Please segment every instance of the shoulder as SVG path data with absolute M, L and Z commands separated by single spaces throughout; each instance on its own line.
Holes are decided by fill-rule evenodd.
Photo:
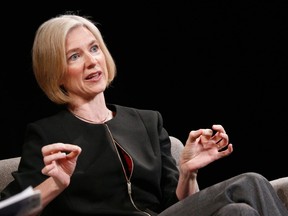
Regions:
M 26 137 L 30 139 L 42 139 L 46 143 L 59 142 L 60 139 L 62 142 L 66 142 L 70 141 L 70 137 L 86 129 L 87 124 L 75 118 L 70 112 L 66 110 L 62 110 L 54 114 L 30 123 L 26 127 Z
M 64 109 L 57 112 L 56 113 L 49 116 L 46 116 L 40 119 L 34 121 L 27 124 L 26 129 L 26 130 L 30 131 L 31 130 L 40 132 L 41 131 L 58 131 L 63 131 L 63 125 L 71 125 L 72 117 L 72 116 L 68 111 Z
M 158 110 L 146 109 L 142 109 L 134 107 L 130 107 L 117 105 L 113 105 L 116 112 L 116 115 L 111 123 L 121 124 L 122 126 L 125 125 L 130 128 L 138 128 L 144 126 L 145 129 L 146 127 L 146 130 L 158 130 L 158 129 L 163 127 L 163 119 L 161 114 Z
M 40 125 L 49 123 L 54 124 L 61 121 L 62 122 L 67 120 L 68 119 L 70 118 L 66 118 L 70 116 L 68 111 L 64 109 L 65 110 L 61 110 L 58 112 L 49 116 L 46 116 L 40 119 L 30 123 L 31 124 L 36 124 Z
M 133 116 L 137 115 L 136 116 L 144 118 L 162 118 L 161 115 L 161 113 L 157 110 L 148 109 L 144 109 L 133 107 L 131 107 L 119 105 L 112 104 L 114 105 L 108 105 L 114 107 L 113 109 L 116 111 L 117 115 L 125 115 L 129 116 L 129 115 Z

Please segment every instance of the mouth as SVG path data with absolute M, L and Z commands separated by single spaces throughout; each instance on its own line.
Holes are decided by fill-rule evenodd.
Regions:
M 92 73 L 85 77 L 85 80 L 98 80 L 100 77 L 102 73 L 99 71 L 98 72 Z

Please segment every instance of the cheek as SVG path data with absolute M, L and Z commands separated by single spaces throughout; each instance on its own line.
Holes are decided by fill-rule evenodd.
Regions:
M 106 60 L 104 56 L 102 57 L 104 58 L 99 59 L 98 62 L 100 63 L 101 67 L 107 77 L 108 75 L 108 71 L 106 63 Z
M 66 88 L 71 85 L 69 84 L 71 83 L 75 83 L 77 80 L 82 79 L 82 73 L 83 71 L 81 66 L 81 68 L 78 66 L 69 66 L 66 71 L 66 72 L 62 81 L 62 86 L 63 84 Z
M 82 65 L 78 64 L 73 64 L 75 65 L 68 66 L 67 69 L 66 73 L 66 77 L 74 77 L 82 74 L 83 73 L 83 69 Z

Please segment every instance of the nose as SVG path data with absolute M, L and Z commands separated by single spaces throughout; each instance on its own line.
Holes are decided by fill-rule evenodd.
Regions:
M 87 67 L 94 67 L 97 63 L 97 61 L 96 56 L 95 56 L 88 52 L 88 53 L 85 54 L 85 63 Z

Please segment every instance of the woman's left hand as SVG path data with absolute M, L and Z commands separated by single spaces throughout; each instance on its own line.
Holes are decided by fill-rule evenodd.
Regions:
M 231 154 L 233 150 L 233 147 L 231 143 L 229 143 L 229 138 L 224 129 L 221 125 L 213 125 L 211 129 L 201 129 L 190 132 L 181 156 L 180 159 L 180 171 L 186 175 L 193 174 L 197 173 L 198 169 L 203 167 L 214 161 L 227 156 Z M 215 132 L 213 135 L 213 131 Z

